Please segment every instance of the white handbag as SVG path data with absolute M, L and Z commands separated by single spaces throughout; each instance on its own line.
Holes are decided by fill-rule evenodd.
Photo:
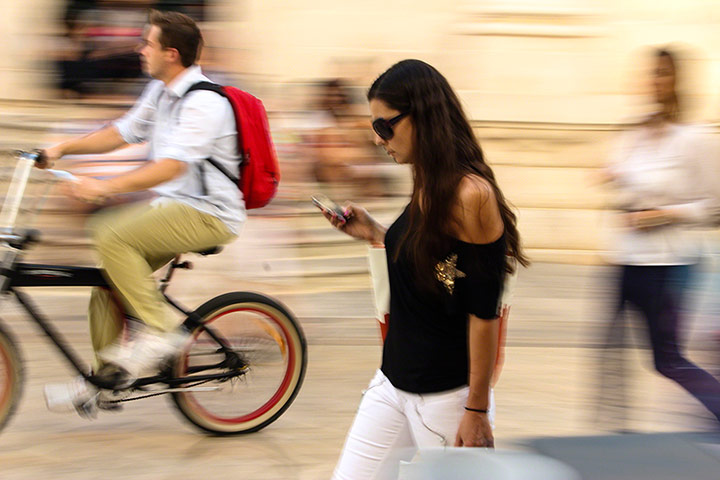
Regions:
M 499 312 L 499 329 L 498 348 L 495 365 L 491 380 L 491 387 L 494 387 L 498 380 L 501 372 L 505 357 L 505 346 L 507 334 L 507 326 L 514 293 L 514 291 L 519 269 L 514 258 L 507 257 L 508 263 L 512 263 L 515 266 L 513 274 L 506 274 L 503 285 L 503 291 L 500 299 Z
M 384 247 L 376 247 L 370 246 L 368 254 L 369 266 L 373 288 L 376 317 L 380 325 L 382 339 L 384 340 L 386 334 L 388 323 L 390 304 L 390 289 L 387 262 L 386 251 Z

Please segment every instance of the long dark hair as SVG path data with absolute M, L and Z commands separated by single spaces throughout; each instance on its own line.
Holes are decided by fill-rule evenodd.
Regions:
M 452 241 L 448 221 L 461 179 L 468 174 L 478 175 L 490 184 L 496 196 L 505 230 L 506 252 L 525 267 L 530 263 L 522 251 L 515 216 L 497 185 L 493 172 L 485 161 L 483 153 L 456 95 L 445 78 L 432 66 L 419 60 L 404 60 L 394 65 L 375 80 L 367 95 L 369 101 L 376 99 L 401 112 L 408 112 L 414 126 L 413 161 L 414 186 L 410 206 L 409 226 L 398 245 L 407 247 L 410 259 L 416 267 L 421 284 L 435 287 L 433 271 L 436 264 L 450 250 Z M 505 269 L 511 273 L 515 266 L 509 261 Z M 394 252 L 396 261 L 401 247 Z
M 676 122 L 680 121 L 682 112 L 676 86 L 678 74 L 676 56 L 669 48 L 657 48 L 654 54 L 655 60 L 659 61 L 662 57 L 668 60 L 672 68 L 674 80 L 673 90 L 670 97 L 663 106 L 664 108 L 662 115 L 665 119 L 672 122 Z

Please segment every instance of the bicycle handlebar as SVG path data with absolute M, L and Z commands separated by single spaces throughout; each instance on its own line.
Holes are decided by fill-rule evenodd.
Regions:
M 37 149 L 36 150 L 30 151 L 17 150 L 14 152 L 16 157 L 23 159 L 32 160 L 39 169 L 46 160 L 46 158 L 43 150 Z M 67 171 L 47 168 L 43 168 L 44 171 L 53 175 L 59 180 L 62 180 L 76 182 L 80 180 L 76 176 Z
M 44 150 L 36 149 L 37 150 L 30 151 L 16 150 L 15 155 L 20 158 L 31 160 L 35 162 L 35 166 L 40 167 L 46 160 Z M 69 172 L 68 171 L 46 168 L 43 170 L 51 174 L 60 180 L 75 182 L 80 181 L 77 177 Z
M 15 152 L 17 160 L 12 178 L 8 187 L 7 193 L 0 212 L 0 232 L 12 232 L 20 209 L 20 205 L 33 167 L 42 167 L 46 159 L 42 150 L 35 150 L 30 152 L 19 150 Z M 76 177 L 70 173 L 60 170 L 44 169 L 56 178 L 69 181 L 77 181 Z
M 45 160 L 45 156 L 42 150 L 37 149 L 29 152 L 21 150 L 16 150 L 14 154 L 18 157 L 27 159 L 32 160 L 36 163 L 41 163 Z

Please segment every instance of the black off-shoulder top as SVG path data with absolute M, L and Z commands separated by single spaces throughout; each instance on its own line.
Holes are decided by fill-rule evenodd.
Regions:
M 436 265 L 435 278 L 441 285 L 437 292 L 430 292 L 420 287 L 415 270 L 406 255 L 401 252 L 397 262 L 393 261 L 398 242 L 408 227 L 409 211 L 408 207 L 388 230 L 385 240 L 391 296 L 389 326 L 383 349 L 382 371 L 396 388 L 413 393 L 428 393 L 445 391 L 466 385 L 468 381 L 468 358 L 467 329 L 468 315 L 472 314 L 482 319 L 495 319 L 498 314 L 506 263 L 506 245 L 504 233 L 497 241 L 486 244 L 473 244 L 456 240 L 445 258 Z

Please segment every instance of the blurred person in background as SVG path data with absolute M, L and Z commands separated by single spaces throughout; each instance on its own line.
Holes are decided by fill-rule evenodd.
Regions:
M 102 83 L 114 82 L 117 87 L 121 82 L 142 77 L 142 71 L 139 58 L 135 48 L 142 32 L 145 10 L 140 7 L 153 3 L 149 1 L 104 2 L 80 1 L 76 0 L 67 3 L 60 37 L 55 39 L 54 48 L 59 76 L 59 86 L 64 97 L 75 98 L 97 92 L 98 86 Z
M 59 38 L 54 38 L 54 53 L 60 78 L 59 87 L 63 97 L 68 98 L 75 98 L 81 95 L 84 89 L 83 84 L 88 75 L 85 70 L 84 54 L 86 49 L 84 37 L 84 28 L 82 24 L 77 18 L 78 14 L 69 9 L 62 26 L 62 32 Z
M 312 132 L 306 135 L 305 146 L 308 150 L 309 160 L 313 163 L 312 172 L 315 181 L 328 186 L 332 196 L 334 192 L 347 192 L 349 188 L 365 196 L 382 196 L 387 192 L 385 179 L 375 166 L 379 159 L 366 133 L 367 126 L 364 119 L 359 121 L 357 112 L 348 88 L 343 80 L 335 78 L 323 82 L 319 85 L 316 101 L 316 110 L 312 122 L 315 126 Z
M 677 92 L 677 58 L 668 49 L 657 49 L 653 55 L 652 86 L 656 110 L 622 134 L 603 173 L 603 180 L 611 182 L 620 223 L 612 253 L 612 260 L 620 269 L 612 313 L 605 341 L 606 352 L 623 347 L 624 313 L 629 305 L 638 310 L 646 322 L 653 353 L 654 366 L 659 373 L 673 380 L 689 392 L 720 421 L 720 383 L 711 375 L 687 359 L 682 352 L 682 307 L 686 296 L 691 270 L 700 260 L 701 246 L 691 229 L 709 224 L 717 212 L 717 203 L 712 194 L 713 188 L 710 183 L 719 180 L 708 175 L 709 165 L 714 159 L 705 158 L 698 127 L 681 123 L 682 105 Z M 604 409 L 603 401 L 611 395 L 624 396 L 624 374 L 622 361 L 612 365 L 607 359 L 601 366 L 600 409 Z M 614 420 L 601 417 L 603 423 Z M 620 391 L 604 391 L 616 387 Z M 619 383 L 612 384 L 613 375 Z
M 156 287 L 152 274 L 179 253 L 204 250 L 233 241 L 247 215 L 237 188 L 220 170 L 205 165 L 210 156 L 235 175 L 239 175 L 239 163 L 236 158 L 237 140 L 234 116 L 229 102 L 212 91 L 194 91 L 184 96 L 191 86 L 207 79 L 196 64 L 202 43 L 202 35 L 194 21 L 182 13 L 151 11 L 140 53 L 144 70 L 153 78 L 133 108 L 118 121 L 89 135 L 64 142 L 44 151 L 47 167 L 65 155 L 103 153 L 134 143 L 150 142 L 153 159 L 140 168 L 107 180 L 84 177 L 68 187 L 74 197 L 87 202 L 101 202 L 108 196 L 152 188 L 158 197 L 151 202 L 108 210 L 92 220 L 93 239 L 102 267 L 128 315 L 124 322 L 118 319 L 109 291 L 100 288 L 93 291 L 89 307 L 90 333 L 96 357 L 96 372 L 119 374 L 128 385 L 145 370 L 155 368 L 165 358 L 177 352 L 188 334 L 180 330 Z M 79 377 L 69 384 L 47 385 L 46 392 L 48 407 L 73 404 L 79 413 L 88 415 L 103 405 L 93 388 Z
M 520 248 L 516 220 L 496 182 L 457 97 L 445 78 L 433 67 L 419 60 L 405 60 L 392 67 L 375 80 L 368 93 L 375 142 L 399 163 L 411 165 L 415 177 L 410 203 L 388 230 L 356 204 L 346 206 L 347 221 L 325 213 L 333 225 L 350 236 L 386 248 L 390 287 L 390 322 L 383 350 L 382 365 L 366 389 L 333 476 L 335 480 L 396 479 L 399 459 L 410 460 L 418 448 L 449 446 L 494 447 L 492 428 L 494 408 L 490 383 L 498 348 L 498 306 L 505 274 L 515 268 L 506 255 L 524 265 L 528 263 Z

